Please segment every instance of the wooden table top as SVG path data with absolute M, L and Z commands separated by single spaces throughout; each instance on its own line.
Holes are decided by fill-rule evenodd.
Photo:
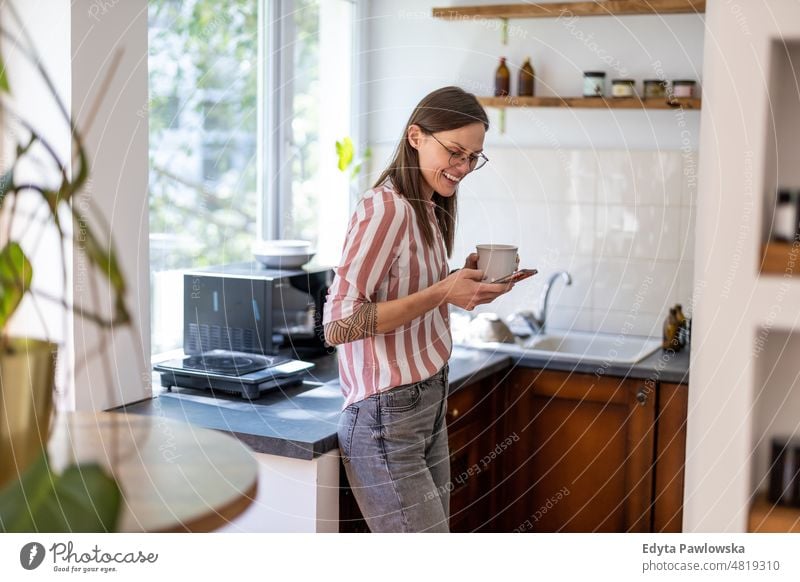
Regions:
M 123 496 L 121 513 L 117 530 L 123 532 L 208 532 L 219 528 L 244 511 L 255 498 L 258 474 L 257 462 L 245 445 L 236 439 L 221 432 L 197 427 L 158 416 L 147 416 L 108 412 L 94 413 L 73 412 L 58 414 L 48 447 L 53 470 L 59 471 L 71 464 L 96 462 L 108 470 L 117 481 Z

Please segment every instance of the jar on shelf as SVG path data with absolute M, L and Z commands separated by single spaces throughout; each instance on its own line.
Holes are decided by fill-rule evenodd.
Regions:
M 612 79 L 612 96 L 616 98 L 631 98 L 635 96 L 635 81 L 632 79 Z
M 599 71 L 588 71 L 584 73 L 583 96 L 586 97 L 603 97 L 605 90 L 605 79 L 606 75 L 605 72 Z
M 787 242 L 792 242 L 800 238 L 800 191 L 784 189 L 778 191 L 772 230 L 772 240 Z
M 696 83 L 694 80 L 674 80 L 672 83 L 672 94 L 673 98 L 682 98 L 689 99 L 694 98 Z
M 667 95 L 667 90 L 668 84 L 666 81 L 658 79 L 647 79 L 643 81 L 644 91 L 644 99 L 665 99 Z

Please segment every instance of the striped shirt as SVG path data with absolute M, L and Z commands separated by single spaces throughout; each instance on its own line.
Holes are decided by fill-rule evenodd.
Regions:
M 434 244 L 432 249 L 426 244 L 411 204 L 388 184 L 367 191 L 359 201 L 349 224 L 340 265 L 335 270 L 335 277 L 329 289 L 323 313 L 323 324 L 350 317 L 358 306 L 366 302 L 384 302 L 413 294 L 445 278 L 449 273 L 445 244 L 436 221 L 432 201 L 426 208 L 434 233 Z M 448 362 L 452 348 L 447 303 L 391 331 L 340 345 L 337 350 L 340 382 L 345 399 L 344 407 L 396 386 L 425 380 L 437 372 Z

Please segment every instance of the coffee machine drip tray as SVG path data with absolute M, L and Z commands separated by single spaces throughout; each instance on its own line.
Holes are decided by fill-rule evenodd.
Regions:
M 161 376 L 161 384 L 168 389 L 179 387 L 210 390 L 239 395 L 246 398 L 258 398 L 263 391 L 301 383 L 305 371 L 313 368 L 315 364 L 292 359 L 282 356 L 272 356 L 224 350 L 212 350 L 198 355 L 190 355 L 157 364 L 154 368 Z

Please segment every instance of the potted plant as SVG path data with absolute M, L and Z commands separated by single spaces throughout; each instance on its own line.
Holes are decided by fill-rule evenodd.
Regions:
M 0 234 L 0 407 L 0 531 L 113 531 L 122 496 L 116 484 L 99 466 L 73 466 L 56 475 L 50 468 L 46 446 L 54 414 L 55 378 L 54 355 L 59 346 L 46 339 L 9 336 L 9 321 L 24 299 L 56 301 L 67 309 L 105 329 L 129 324 L 131 319 L 125 300 L 126 285 L 110 241 L 106 245 L 94 234 L 85 211 L 86 205 L 73 203 L 89 177 L 89 165 L 80 134 L 45 70 L 31 40 L 13 6 L 8 5 L 10 17 L 0 24 L 0 38 L 15 49 L 40 76 L 71 132 L 71 159 L 61 159 L 52 144 L 24 117 L 17 115 L 9 98 L 12 89 L 0 54 L 0 122 L 6 135 L 10 119 L 14 119 L 20 135 L 14 135 L 14 155 L 5 157 L 6 167 L 0 168 L 0 210 L 7 219 Z M 84 253 L 88 270 L 102 274 L 113 293 L 114 311 L 111 317 L 67 304 L 66 300 L 40 293 L 32 288 L 33 267 L 20 242 L 12 237 L 15 223 L 26 218 L 19 216 L 18 206 L 21 196 L 36 196 L 47 211 L 43 219 L 41 207 L 25 228 L 55 228 L 60 238 L 61 273 L 55 274 L 67 285 L 65 247 L 80 238 L 80 248 L 74 251 Z M 19 166 L 35 159 L 40 168 L 43 163 L 60 178 L 35 180 L 20 178 Z M 67 216 L 72 224 L 63 223 Z

